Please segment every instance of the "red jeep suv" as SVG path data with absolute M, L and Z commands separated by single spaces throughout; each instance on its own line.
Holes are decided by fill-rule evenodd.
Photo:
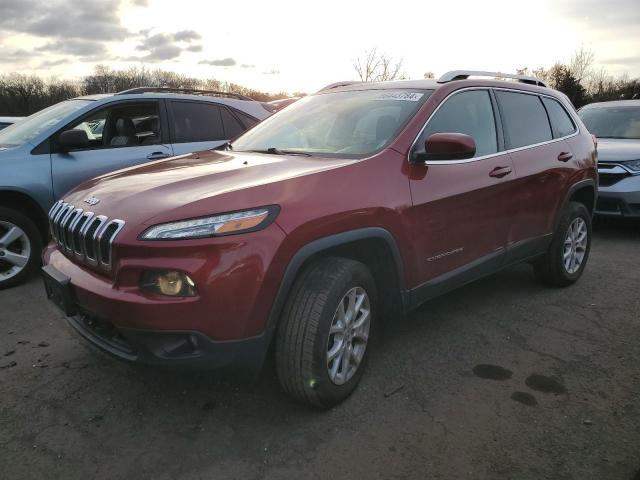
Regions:
M 433 80 L 338 84 L 304 98 L 251 129 L 222 150 L 198 152 L 108 174 L 81 184 L 48 212 L 53 240 L 44 252 L 43 274 L 48 297 L 65 311 L 69 324 L 86 340 L 121 359 L 137 362 L 195 367 L 260 366 L 272 346 L 277 373 L 284 390 L 297 399 L 318 407 L 331 407 L 346 398 L 358 384 L 371 349 L 369 341 L 383 315 L 409 311 L 435 296 L 519 262 L 532 262 L 536 276 L 551 285 L 565 286 L 577 281 L 586 266 L 591 240 L 591 219 L 597 192 L 595 143 L 565 96 L 532 78 L 485 72 L 455 71 Z M 478 80 L 481 75 L 513 80 Z

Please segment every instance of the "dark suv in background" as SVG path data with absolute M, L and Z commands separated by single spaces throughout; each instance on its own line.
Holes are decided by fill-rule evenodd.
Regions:
M 596 152 L 593 139 L 564 95 L 529 77 L 457 71 L 434 80 L 341 84 L 301 99 L 239 137 L 224 151 L 201 152 L 108 175 L 86 182 L 55 204 L 48 214 L 54 241 L 45 249 L 43 271 L 48 297 L 65 311 L 69 323 L 83 338 L 121 359 L 144 363 L 213 368 L 231 364 L 259 367 L 273 343 L 278 376 L 284 389 L 296 399 L 318 407 L 331 407 L 346 398 L 359 383 L 381 315 L 405 312 L 432 298 L 515 263 L 531 262 L 537 277 L 550 285 L 565 286 L 577 281 L 586 266 L 591 242 L 591 219 L 597 192 Z M 475 79 L 480 75 L 510 78 L 513 82 Z

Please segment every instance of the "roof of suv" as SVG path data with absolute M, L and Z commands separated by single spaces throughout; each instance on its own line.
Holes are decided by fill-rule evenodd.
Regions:
M 229 98 L 223 94 L 219 95 L 200 93 L 178 93 L 171 91 L 162 91 L 162 88 L 157 91 L 137 92 L 133 91 L 130 93 L 127 91 L 117 93 L 99 94 L 81 96 L 75 98 L 84 100 L 97 101 L 109 99 L 118 100 L 129 100 L 139 98 L 166 99 L 189 100 L 193 100 L 223 104 L 245 112 L 262 120 L 266 114 L 271 114 L 270 110 L 263 105 L 262 102 L 248 98 Z

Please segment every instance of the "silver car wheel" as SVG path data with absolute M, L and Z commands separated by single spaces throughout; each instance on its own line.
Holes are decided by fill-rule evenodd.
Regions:
M 4 221 L 0 221 L 0 281 L 7 280 L 19 274 L 26 266 L 31 255 L 31 243 L 26 233 L 18 226 L 10 222 Z
M 567 231 L 564 243 L 563 258 L 564 269 L 570 274 L 576 273 L 580 268 L 585 257 L 588 240 L 588 229 L 586 223 L 583 218 L 579 217 L 573 220 Z
M 360 287 L 354 287 L 343 296 L 334 314 L 329 333 L 327 345 L 327 369 L 330 380 L 337 385 L 343 385 L 352 378 L 360 366 L 366 350 L 370 331 L 371 310 L 369 297 L 364 289 Z

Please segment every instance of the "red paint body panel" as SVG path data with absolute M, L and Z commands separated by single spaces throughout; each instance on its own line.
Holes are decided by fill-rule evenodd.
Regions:
M 578 135 L 535 147 L 459 164 L 410 164 L 407 157 L 414 141 L 429 116 L 450 93 L 466 87 L 506 88 L 504 82 L 467 80 L 451 82 L 438 87 L 390 146 L 368 159 L 356 160 L 225 152 L 200 152 L 106 175 L 82 184 L 64 199 L 79 207 L 89 195 L 101 199 L 92 211 L 127 222 L 113 245 L 113 267 L 110 273 L 70 260 L 53 243 L 44 251 L 44 261 L 69 276 L 80 306 L 118 327 L 155 330 L 194 330 L 216 340 L 242 339 L 257 336 L 264 332 L 286 269 L 297 252 L 311 242 L 335 234 L 368 227 L 381 227 L 389 232 L 397 244 L 404 274 L 402 289 L 408 291 L 428 281 L 489 255 L 502 252 L 515 243 L 552 233 L 559 210 L 572 186 L 584 179 L 596 180 L 596 159 L 591 137 L 581 123 Z M 280 205 L 280 212 L 274 223 L 261 231 L 215 238 L 163 241 L 141 241 L 138 236 L 151 225 L 268 205 Z M 178 299 L 145 293 L 138 288 L 141 272 L 150 269 L 184 271 L 194 280 L 199 295 Z M 553 92 L 536 86 L 510 84 L 506 87 L 549 95 Z M 497 168 L 510 168 L 512 172 L 498 178 L 489 174 Z M 559 152 L 573 152 L 573 159 L 564 163 L 557 160 Z

